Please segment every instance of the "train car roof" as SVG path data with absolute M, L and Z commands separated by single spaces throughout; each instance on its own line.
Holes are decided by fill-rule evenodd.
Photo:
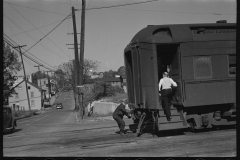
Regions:
M 236 23 L 206 23 L 204 24 L 181 24 L 159 25 L 149 25 L 141 30 L 134 36 L 129 44 L 130 45 L 143 42 L 150 43 L 177 43 L 184 42 L 199 41 L 220 40 L 235 40 L 236 38 Z M 216 33 L 214 34 L 209 34 L 211 33 Z M 222 37 L 221 35 L 222 32 Z M 230 36 L 225 36 L 228 35 Z

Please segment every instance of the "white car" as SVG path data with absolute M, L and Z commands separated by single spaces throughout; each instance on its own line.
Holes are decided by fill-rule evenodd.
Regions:
M 57 103 L 56 105 L 56 109 L 63 109 L 63 107 L 62 103 Z

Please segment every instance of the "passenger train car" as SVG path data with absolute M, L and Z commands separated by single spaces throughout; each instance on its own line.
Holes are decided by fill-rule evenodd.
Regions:
M 153 126 L 154 130 L 160 130 L 163 128 L 171 129 L 188 127 L 193 130 L 204 128 L 210 128 L 220 125 L 230 125 L 236 123 L 236 23 L 220 23 L 198 24 L 192 24 L 150 25 L 138 32 L 124 50 L 124 57 L 126 70 L 127 88 L 129 102 L 135 104 L 134 114 L 136 119 L 134 121 L 138 126 L 138 130 L 145 121 L 153 122 Z M 159 94 L 158 83 L 162 77 L 162 73 L 168 71 L 170 76 L 178 85 L 175 95 L 172 100 L 172 105 L 171 110 L 173 118 L 171 122 L 167 122 L 161 105 L 161 97 Z

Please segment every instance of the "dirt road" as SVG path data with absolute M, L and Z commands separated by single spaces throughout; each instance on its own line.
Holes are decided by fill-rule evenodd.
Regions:
M 63 110 L 59 110 L 53 109 L 43 114 L 36 117 L 32 117 L 28 119 L 24 119 L 18 122 L 18 131 L 12 134 L 8 133 L 3 135 L 3 156 L 6 157 L 68 157 L 147 157 L 236 157 L 236 128 L 234 127 L 210 131 L 205 131 L 197 133 L 192 133 L 185 130 L 169 131 L 160 131 L 153 134 L 149 133 L 145 133 L 139 137 L 132 133 L 129 133 L 125 136 L 121 136 L 117 134 L 118 128 L 116 122 L 109 117 L 101 118 L 97 119 L 93 118 L 87 119 L 85 121 L 77 122 L 74 118 L 74 113 L 72 112 L 71 103 L 66 101 L 71 98 L 69 98 L 68 94 L 63 94 L 64 108 Z M 133 121 L 126 119 L 126 130 Z

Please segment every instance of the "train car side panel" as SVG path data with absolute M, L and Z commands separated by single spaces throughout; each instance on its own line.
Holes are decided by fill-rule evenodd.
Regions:
M 237 63 L 234 64 L 234 60 L 236 61 L 236 52 L 235 45 L 236 45 L 234 41 L 215 41 L 211 42 L 199 42 L 187 43 L 181 44 L 182 68 L 182 74 L 184 86 L 184 107 L 193 106 L 210 105 L 226 103 L 236 103 L 235 96 L 236 96 L 234 88 L 236 87 L 234 72 L 234 70 L 236 74 L 236 68 L 233 66 Z
M 216 81 L 208 81 L 206 82 L 188 82 L 185 84 L 186 98 L 186 102 L 184 102 L 184 106 L 200 106 L 207 105 L 212 104 L 210 105 L 218 104 L 231 103 L 235 103 L 236 101 L 236 94 L 235 90 L 236 86 L 236 82 L 234 81 L 224 81 L 220 82 Z
M 141 44 L 141 45 L 138 49 L 138 50 L 140 54 L 140 64 L 142 79 L 141 83 L 142 85 L 142 96 L 143 108 L 152 109 L 159 109 L 158 94 L 158 78 L 156 74 L 155 74 L 157 71 L 157 58 L 156 52 L 155 45 L 149 44 Z

